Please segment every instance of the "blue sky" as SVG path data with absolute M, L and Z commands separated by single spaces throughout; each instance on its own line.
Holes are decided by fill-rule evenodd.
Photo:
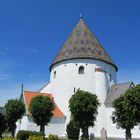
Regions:
M 0 97 L 0 105 L 3 105 L 7 99 L 14 98 L 18 98 L 20 94 L 21 83 L 24 83 L 24 90 L 37 90 L 49 81 L 49 67 L 51 62 L 63 44 L 68 35 L 78 21 L 80 13 L 82 13 L 84 21 L 96 36 L 117 65 L 119 69 L 118 74 L 118 82 L 133 81 L 137 84 L 140 83 L 140 44 L 140 1 L 138 0 L 75 0 L 27 0 L 22 1 L 20 0 L 1 0 L 0 3 Z

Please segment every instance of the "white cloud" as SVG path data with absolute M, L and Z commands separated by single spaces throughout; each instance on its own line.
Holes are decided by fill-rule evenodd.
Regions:
M 27 48 L 19 48 L 21 49 L 15 48 L 15 50 L 14 51 L 26 54 L 37 54 L 38 52 L 38 50 L 34 48 L 29 48 L 31 47 Z M 11 49 L 8 47 L 1 47 L 0 50 L 0 55 L 8 55 L 10 51 L 13 51 L 13 49 Z
M 13 67 L 15 63 L 11 61 L 12 62 L 0 62 L 0 71 L 3 71 L 8 70 Z
M 37 54 L 38 52 L 38 50 L 33 48 L 24 48 L 24 53 L 27 54 Z
M 1 73 L 0 74 L 0 81 L 10 80 L 8 79 L 12 78 L 12 75 L 11 74 Z
M 14 63 L 12 62 L 8 62 L 2 63 L 1 61 L 0 68 L 0 81 L 3 81 L 11 79 L 13 76 L 11 73 L 7 72 L 8 71 L 13 67 Z
M 0 55 L 8 55 L 10 49 L 8 48 L 10 47 L 2 47 L 0 50 Z
M 4 47 L 6 48 L 4 49 L 9 51 L 11 49 L 8 47 Z

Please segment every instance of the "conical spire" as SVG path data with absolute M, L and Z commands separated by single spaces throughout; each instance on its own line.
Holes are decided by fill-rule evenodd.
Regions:
M 109 55 L 107 53 L 103 48 L 92 32 L 90 31 L 84 22 L 82 18 L 81 17 L 79 21 L 73 30 L 68 37 L 64 45 L 59 52 L 53 61 L 50 67 L 50 70 L 52 66 L 57 63 L 65 60 L 76 59 L 81 59 L 79 58 L 86 59 L 95 59 L 103 61 L 112 65 L 116 68 L 116 72 L 117 71 L 117 67 L 113 62 Z

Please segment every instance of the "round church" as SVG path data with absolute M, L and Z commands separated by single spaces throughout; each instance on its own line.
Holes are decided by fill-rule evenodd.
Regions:
M 23 100 L 26 106 L 26 113 L 21 120 L 17 122 L 17 126 L 16 133 L 20 130 L 24 130 L 39 131 L 39 127 L 33 122 L 28 110 L 31 99 L 35 96 L 40 95 L 49 96 L 53 97 L 56 105 L 55 109 L 53 113 L 54 114 L 52 119 L 48 126 L 46 126 L 45 131 L 46 135 L 50 134 L 54 134 L 60 136 L 65 136 L 66 132 L 66 127 L 70 120 L 71 115 L 69 110 L 68 105 L 69 100 L 74 93 L 79 89 L 87 91 L 97 95 L 101 105 L 98 110 L 98 114 L 96 122 L 94 127 L 89 128 L 89 133 L 92 134 L 99 138 L 102 128 L 106 128 L 108 137 L 117 137 L 124 138 L 125 134 L 123 130 L 117 129 L 115 124 L 113 124 L 112 119 L 112 110 L 113 112 L 112 103 L 113 101 L 126 91 L 134 86 L 133 82 L 117 83 L 117 78 L 116 74 L 118 70 L 117 66 L 102 46 L 101 44 L 85 23 L 81 17 L 80 19 L 72 31 L 68 36 L 64 44 L 52 62 L 50 66 L 50 81 L 38 91 L 34 92 L 30 91 L 23 91 Z M 132 131 L 133 137 L 139 137 L 139 128 L 137 127 Z

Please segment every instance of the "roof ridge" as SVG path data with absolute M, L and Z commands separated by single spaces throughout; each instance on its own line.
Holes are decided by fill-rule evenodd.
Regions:
M 114 84 L 115 85 L 121 85 L 131 83 L 133 83 L 133 81 L 128 81 L 130 82 L 126 82 Z
M 24 91 L 25 94 L 25 92 L 34 93 L 43 94 L 47 94 L 52 95 L 52 93 L 39 92 L 33 91 Z

